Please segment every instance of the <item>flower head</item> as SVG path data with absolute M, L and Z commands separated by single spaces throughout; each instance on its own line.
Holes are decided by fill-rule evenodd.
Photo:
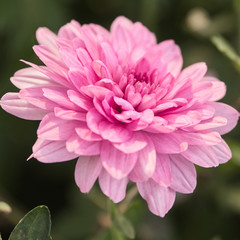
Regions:
M 39 45 L 32 47 L 45 66 L 40 66 L 27 62 L 30 67 L 19 70 L 11 79 L 12 83 L 21 90 L 17 93 L 6 93 L 1 100 L 1 106 L 8 112 L 19 117 L 32 120 L 41 120 L 37 133 L 38 138 L 33 147 L 33 157 L 44 163 L 60 162 L 78 158 L 75 171 L 75 180 L 81 191 L 85 193 L 90 191 L 97 178 L 102 192 L 115 202 L 119 202 L 124 199 L 127 185 L 129 181 L 135 182 L 140 194 L 147 202 L 150 210 L 155 214 L 163 217 L 173 204 L 176 192 L 192 193 L 196 185 L 196 173 L 194 164 L 204 167 L 214 167 L 229 160 L 232 153 L 220 135 L 229 132 L 237 124 L 239 113 L 231 107 L 223 103 L 215 102 L 225 95 L 226 88 L 224 83 L 213 77 L 205 77 L 207 69 L 205 63 L 197 63 L 182 70 L 182 56 L 179 48 L 172 39 L 157 44 L 154 34 L 138 22 L 134 23 L 123 17 L 119 17 L 112 23 L 110 32 L 96 24 L 82 25 L 73 20 L 61 28 L 57 35 L 46 28 L 39 28 L 36 35 Z

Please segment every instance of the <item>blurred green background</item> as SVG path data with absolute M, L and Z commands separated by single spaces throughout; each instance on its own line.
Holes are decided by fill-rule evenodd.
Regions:
M 222 101 L 231 105 L 240 110 L 240 73 L 234 66 L 229 59 L 222 55 L 210 41 L 210 35 L 221 34 L 240 52 L 240 1 L 221 0 L 84 0 L 0 0 L 0 95 L 17 89 L 8 81 L 15 71 L 26 66 L 18 59 L 24 59 L 31 62 L 40 63 L 32 50 L 32 46 L 37 43 L 35 37 L 35 32 L 38 27 L 45 26 L 56 32 L 63 25 L 72 19 L 78 20 L 81 24 L 95 22 L 108 28 L 115 17 L 123 15 L 134 21 L 140 21 L 156 34 L 159 42 L 166 39 L 174 39 L 181 47 L 185 66 L 200 61 L 206 62 L 209 68 L 209 74 L 213 74 L 226 83 L 228 90 L 226 96 Z M 76 240 L 111 239 L 107 230 L 108 221 L 103 210 L 96 205 L 96 198 L 100 202 L 105 197 L 98 193 L 97 183 L 90 196 L 81 194 L 75 184 L 73 174 L 76 160 L 59 164 L 42 164 L 33 159 L 27 162 L 26 160 L 31 153 L 31 147 L 36 139 L 36 130 L 38 122 L 22 120 L 0 110 L 0 199 L 9 203 L 12 208 L 12 214 L 0 214 L 0 230 L 3 240 L 7 239 L 14 226 L 26 212 L 38 205 L 45 204 L 51 209 L 53 226 L 52 235 L 54 240 Z M 148 211 L 146 203 L 138 196 L 126 212 L 126 216 L 133 222 L 137 233 L 136 240 L 146 240 L 240 240 L 240 144 L 239 127 L 224 137 L 233 151 L 233 158 L 230 162 L 215 169 L 206 169 L 198 168 L 198 185 L 194 193 L 190 195 L 178 195 L 174 206 L 164 219 L 155 216 Z

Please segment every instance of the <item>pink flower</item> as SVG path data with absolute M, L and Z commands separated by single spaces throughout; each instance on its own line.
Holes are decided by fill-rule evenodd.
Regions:
M 78 157 L 75 172 L 75 180 L 81 191 L 85 193 L 90 191 L 97 178 L 102 192 L 116 203 L 124 199 L 128 182 L 135 182 L 141 196 L 147 201 L 150 211 L 157 215 L 163 217 L 173 205 L 176 192 L 192 193 L 196 185 L 196 173 L 194 164 L 204 167 L 215 167 L 231 159 L 231 151 L 220 135 L 228 132 L 234 128 L 238 121 L 239 113 L 231 107 L 223 103 L 215 102 L 225 95 L 226 88 L 224 83 L 213 77 L 205 77 L 207 69 L 205 63 L 197 63 L 182 70 L 182 56 L 179 48 L 172 39 L 157 44 L 154 34 L 138 22 L 134 23 L 123 17 L 118 17 L 113 23 L 109 31 L 96 24 L 82 25 L 75 21 L 63 26 L 56 35 L 46 28 L 39 28 L 36 35 L 39 45 L 32 47 L 45 66 L 40 66 L 23 61 L 32 67 L 18 70 L 11 79 L 12 83 L 21 90 L 17 93 L 8 93 L 1 98 L 1 105 L 4 110 L 21 118 L 41 121 L 37 132 L 38 138 L 33 147 L 33 157 L 44 163 L 67 161 Z

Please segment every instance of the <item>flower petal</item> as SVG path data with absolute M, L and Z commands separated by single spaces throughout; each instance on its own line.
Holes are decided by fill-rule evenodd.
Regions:
M 101 142 L 97 141 L 86 141 L 80 138 L 77 134 L 73 134 L 66 142 L 66 147 L 69 152 L 74 152 L 79 155 L 91 156 L 98 155 L 100 154 L 101 144 Z
M 101 171 L 102 167 L 101 160 L 100 162 L 99 156 L 80 156 L 78 160 L 76 165 L 75 172 L 75 180 L 82 193 L 86 193 L 90 191 L 92 187 L 99 175 Z
M 212 106 L 215 108 L 215 116 L 218 116 L 223 117 L 227 119 L 227 125 L 213 129 L 211 130 L 215 131 L 218 131 L 221 135 L 229 132 L 237 125 L 239 117 L 239 112 L 232 107 L 226 104 L 217 102 L 212 102 L 211 105 Z
M 121 201 L 125 198 L 126 193 L 126 189 L 128 182 L 128 178 L 126 177 L 119 180 L 110 176 L 108 172 L 106 172 L 103 168 L 99 176 L 99 184 L 101 189 L 103 193 L 107 196 L 115 203 L 117 203 Z
M 38 139 L 34 145 L 33 146 L 33 157 L 37 159 L 39 161 L 44 163 L 48 163 L 61 162 L 71 160 L 79 156 L 74 153 L 69 152 L 66 148 L 65 141 L 53 141 L 45 140 L 38 138 Z
M 24 68 L 16 72 L 13 77 L 10 78 L 11 82 L 17 87 L 20 89 L 35 87 L 45 86 L 49 86 L 56 85 L 56 83 L 54 82 L 48 77 L 44 74 L 37 70 L 31 67 L 27 67 L 29 68 Z
M 150 138 L 146 136 L 148 142 L 147 146 L 138 152 L 138 160 L 134 168 L 130 174 L 129 173 L 129 177 L 132 181 L 136 182 L 145 181 L 150 178 L 153 174 L 155 170 L 156 162 L 156 153 L 155 148 Z
M 193 163 L 190 162 L 183 157 L 179 154 L 176 155 L 172 154 L 171 156 L 170 154 L 172 175 L 171 182 L 171 186 L 170 186 L 174 191 L 184 193 L 192 193 L 194 190 L 196 186 L 196 171 Z
M 26 100 L 22 99 L 19 98 L 19 94 L 17 93 L 10 93 L 12 92 L 5 94 L 1 99 L 0 104 L 3 109 L 9 113 L 21 118 L 29 120 L 40 120 L 49 112 L 46 110 L 44 110 L 37 107 L 27 102 Z
M 175 200 L 175 191 L 167 187 L 160 186 L 160 185 L 151 179 L 150 179 L 146 182 L 137 183 L 137 185 L 140 195 L 147 201 L 149 209 L 152 213 L 159 216 L 164 217 L 166 213 L 170 210 Z
M 170 186 L 171 182 L 172 174 L 171 165 L 169 155 L 165 154 L 157 154 L 156 165 L 155 170 L 153 174 L 152 179 L 158 183 L 160 185 L 166 187 Z
M 133 169 L 137 160 L 138 156 L 136 153 L 130 154 L 126 154 L 118 150 L 112 146 L 109 142 L 105 141 L 102 145 L 101 154 L 101 158 L 102 164 L 103 166 L 106 170 L 112 177 L 117 179 L 121 179 L 127 176 L 129 172 Z
M 53 114 L 55 113 L 48 113 L 42 120 L 37 131 L 38 137 L 47 140 L 53 140 L 57 141 L 62 140 L 67 140 L 75 131 L 76 126 L 77 128 L 78 122 L 79 121 L 68 121 L 58 118 Z

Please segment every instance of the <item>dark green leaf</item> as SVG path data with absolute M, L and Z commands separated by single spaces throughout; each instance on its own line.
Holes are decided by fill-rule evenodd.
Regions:
M 47 207 L 45 206 L 38 206 L 25 215 L 16 226 L 11 234 L 9 240 L 49 240 L 50 238 L 51 222 L 50 217 L 50 213 Z

